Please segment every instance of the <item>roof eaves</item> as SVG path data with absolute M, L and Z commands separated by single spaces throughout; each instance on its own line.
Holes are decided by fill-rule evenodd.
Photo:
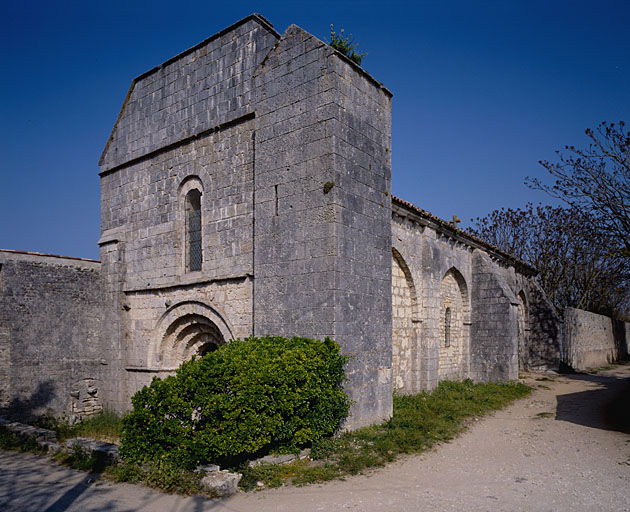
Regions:
M 454 236 L 458 236 L 473 243 L 471 245 L 479 246 L 492 253 L 500 258 L 509 262 L 533 275 L 539 274 L 537 269 L 524 261 L 479 238 L 464 230 L 455 227 L 445 220 L 407 201 L 392 195 L 392 204 L 396 203 L 400 206 L 405 207 L 421 217 L 431 221 L 436 224 L 442 229 L 448 232 Z

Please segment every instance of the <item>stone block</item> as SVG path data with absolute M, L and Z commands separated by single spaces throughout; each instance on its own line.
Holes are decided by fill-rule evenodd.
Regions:
M 208 472 L 200 481 L 202 488 L 211 494 L 220 497 L 227 497 L 233 495 L 238 492 L 238 485 L 242 476 L 240 473 L 233 473 L 226 470 Z

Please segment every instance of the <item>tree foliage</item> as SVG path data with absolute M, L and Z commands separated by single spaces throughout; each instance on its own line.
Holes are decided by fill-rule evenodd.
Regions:
M 622 248 L 626 255 L 630 257 L 630 134 L 622 120 L 619 124 L 602 122 L 595 130 L 587 129 L 585 133 L 591 139 L 588 147 L 583 149 L 572 146 L 565 146 L 565 153 L 557 151 L 559 162 L 539 161 L 555 179 L 555 183 L 551 185 L 545 184 L 535 178 L 527 178 L 526 182 L 531 188 L 543 190 L 556 198 L 560 198 L 571 206 L 589 213 L 602 228 L 606 229 L 622 242 Z
M 131 462 L 165 462 L 174 467 L 192 468 L 202 463 L 231 461 L 273 448 L 292 448 L 306 444 L 334 432 L 348 413 L 349 401 L 341 387 L 347 357 L 340 355 L 339 346 L 328 337 L 323 341 L 295 337 L 290 339 L 266 336 L 233 341 L 200 358 L 183 363 L 174 375 L 161 380 L 156 378 L 132 397 L 133 410 L 123 419 L 121 456 Z
M 344 29 L 342 29 L 338 35 L 335 33 L 333 25 L 331 23 L 330 30 L 330 40 L 328 44 L 357 64 L 361 65 L 363 59 L 368 53 L 358 53 L 356 50 L 359 44 L 354 42 L 352 35 L 344 37 Z
M 539 272 L 538 279 L 546 294 L 561 311 L 567 306 L 618 316 L 630 308 L 630 261 L 622 253 L 622 244 L 615 234 L 600 228 L 597 218 L 576 208 L 555 207 L 529 204 L 523 209 L 497 209 L 485 217 L 475 219 L 472 231 L 478 237 L 534 266 Z

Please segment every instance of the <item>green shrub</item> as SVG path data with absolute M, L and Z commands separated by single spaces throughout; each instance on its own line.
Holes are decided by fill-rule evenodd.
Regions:
M 131 462 L 164 461 L 176 467 L 192 468 L 201 463 L 234 461 L 271 449 L 290 450 L 310 443 L 334 432 L 348 413 L 349 402 L 341 387 L 347 357 L 340 355 L 338 344 L 328 338 L 323 341 L 295 337 L 290 339 L 268 336 L 234 341 L 200 358 L 183 363 L 174 375 L 161 380 L 155 377 L 150 385 L 141 390 L 132 397 L 133 410 L 123 419 L 121 456 Z

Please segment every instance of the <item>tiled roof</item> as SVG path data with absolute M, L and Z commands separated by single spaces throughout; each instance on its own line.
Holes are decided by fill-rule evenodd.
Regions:
M 513 264 L 528 269 L 530 272 L 537 273 L 536 269 L 526 262 L 512 255 L 460 228 L 457 228 L 447 221 L 438 217 L 427 211 L 407 201 L 392 195 L 392 203 L 404 207 L 423 218 L 430 220 L 446 230 L 454 234 L 462 237 L 472 242 L 476 245 L 480 246 L 503 259 L 506 259 Z

